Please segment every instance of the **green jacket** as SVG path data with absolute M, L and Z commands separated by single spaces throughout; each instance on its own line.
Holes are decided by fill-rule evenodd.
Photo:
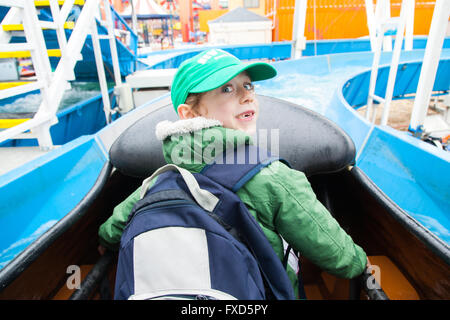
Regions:
M 322 269 L 341 278 L 352 278 L 362 273 L 365 267 L 367 258 L 365 253 L 339 225 L 326 209 L 317 199 L 304 173 L 291 169 L 281 162 L 276 161 L 260 171 L 239 190 L 237 194 L 257 221 L 278 256 L 281 260 L 284 254 L 283 239 L 308 259 Z M 164 121 L 157 126 L 157 137 L 163 141 L 163 153 L 167 163 L 173 163 L 197 174 L 216 155 L 232 147 L 245 143 L 249 144 L 253 143 L 251 137 L 240 131 L 224 128 L 211 120 L 203 122 L 198 118 L 173 122 Z M 99 229 L 100 242 L 108 248 L 116 248 L 120 241 L 121 235 L 131 210 L 140 197 L 140 188 L 139 188 L 115 208 L 113 214 Z M 295 273 L 289 268 L 288 275 L 295 284 Z

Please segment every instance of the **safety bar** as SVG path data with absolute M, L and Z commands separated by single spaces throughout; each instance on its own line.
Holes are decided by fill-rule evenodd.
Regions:
M 374 278 L 372 274 L 368 268 L 366 268 L 363 273 L 359 276 L 355 278 L 350 281 L 350 292 L 349 296 L 350 300 L 358 300 L 360 297 L 360 293 L 362 289 L 368 296 L 370 300 L 390 300 L 384 291 Z M 369 287 L 369 283 L 373 284 Z
M 79 289 L 75 290 L 75 291 L 68 300 L 85 300 L 89 299 L 92 295 L 95 289 L 100 285 L 100 296 L 102 300 L 111 300 L 111 295 L 109 291 L 109 286 L 107 276 L 107 271 L 109 267 L 113 260 L 113 252 L 107 251 L 100 258 L 82 282 Z

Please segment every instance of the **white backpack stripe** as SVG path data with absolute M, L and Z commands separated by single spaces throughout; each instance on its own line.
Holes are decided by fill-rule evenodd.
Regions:
M 179 227 L 167 227 L 146 232 L 139 235 L 134 239 L 133 255 L 134 263 L 134 295 L 147 294 L 156 291 L 174 289 L 211 289 L 208 247 L 204 229 Z

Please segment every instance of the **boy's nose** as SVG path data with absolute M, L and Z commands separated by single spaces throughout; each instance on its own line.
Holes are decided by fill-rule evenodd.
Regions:
M 241 96 L 240 101 L 241 104 L 248 103 L 250 103 L 254 101 L 255 94 L 254 91 L 250 91 L 244 88 L 240 88 L 241 92 Z

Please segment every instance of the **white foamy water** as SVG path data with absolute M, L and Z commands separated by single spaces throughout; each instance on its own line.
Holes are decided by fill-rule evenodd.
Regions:
M 317 75 L 311 74 L 304 74 L 293 71 L 293 73 L 279 73 L 275 79 L 259 84 L 256 81 L 256 93 L 266 95 L 286 100 L 300 105 L 315 111 L 319 113 L 323 114 L 330 101 L 338 87 L 355 74 L 361 68 L 350 66 L 334 70 L 333 73 Z
M 88 99 L 99 94 L 100 94 L 99 85 L 98 83 L 91 83 L 88 82 L 84 83 L 79 83 L 73 84 L 71 89 L 67 90 L 66 91 L 63 96 L 62 102 L 60 103 L 59 110 L 62 110 L 75 104 Z M 35 94 L 29 94 L 23 97 L 19 98 L 12 103 L 0 105 L 0 112 L 7 113 L 22 113 L 37 112 L 42 101 L 41 93 L 37 93 Z

